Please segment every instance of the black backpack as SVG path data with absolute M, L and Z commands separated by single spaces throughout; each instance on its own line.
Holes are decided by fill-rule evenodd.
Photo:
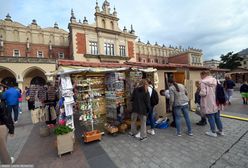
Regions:
M 152 87 L 152 92 L 150 100 L 151 104 L 151 106 L 154 106 L 158 104 L 159 102 L 159 97 L 157 91 L 153 88 Z
M 219 82 L 217 82 L 216 91 L 216 102 L 219 104 L 225 104 L 226 102 L 226 97 L 225 93 L 224 88 Z

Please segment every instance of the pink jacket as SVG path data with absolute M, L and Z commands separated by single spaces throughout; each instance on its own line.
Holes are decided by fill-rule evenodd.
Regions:
M 201 89 L 200 93 L 201 99 L 201 105 L 200 103 L 201 108 L 201 112 L 204 114 L 212 114 L 217 112 L 218 110 L 218 108 L 216 104 L 216 98 L 215 94 L 216 90 L 217 80 L 211 76 L 208 76 L 201 80 Z

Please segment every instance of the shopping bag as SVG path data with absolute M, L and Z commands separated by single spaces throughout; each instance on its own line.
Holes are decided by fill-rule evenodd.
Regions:
M 41 108 L 40 107 L 39 114 L 39 122 L 45 122 L 46 121 L 45 116 L 45 110 Z
M 32 123 L 35 124 L 39 122 L 39 116 L 40 118 L 39 111 L 40 113 L 40 108 L 35 108 L 37 109 L 31 110 L 31 115 Z
M 165 119 L 163 120 L 159 123 L 156 124 L 155 127 L 160 129 L 164 129 L 169 127 L 169 123 L 168 120 Z

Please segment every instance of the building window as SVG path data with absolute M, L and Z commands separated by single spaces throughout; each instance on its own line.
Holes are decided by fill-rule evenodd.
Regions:
M 90 48 L 90 53 L 94 55 L 97 55 L 98 53 L 98 51 L 97 42 L 91 42 L 93 41 L 89 42 Z
M 126 56 L 125 50 L 125 46 L 122 45 L 121 44 L 119 49 L 120 51 L 120 56 Z
M 60 59 L 64 59 L 64 54 L 65 53 L 61 52 L 59 53 L 58 54 L 58 58 Z
M 246 61 L 244 61 L 244 65 L 246 65 Z
M 113 31 L 114 29 L 114 24 L 111 20 L 111 27 Z
M 192 63 L 195 63 L 195 58 L 196 57 L 192 56 Z
M 43 58 L 44 56 L 42 51 L 37 51 L 37 57 L 39 58 Z
M 16 49 L 14 49 L 13 52 L 13 56 L 16 57 L 20 57 L 20 50 Z
M 105 42 L 104 47 L 105 55 L 114 55 L 114 44 L 106 43 Z

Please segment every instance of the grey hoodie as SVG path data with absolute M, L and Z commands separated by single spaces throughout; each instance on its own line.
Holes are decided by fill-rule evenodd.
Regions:
M 189 101 L 189 99 L 186 94 L 187 94 L 186 87 L 185 89 L 184 85 L 180 84 L 178 84 L 179 89 L 179 93 L 176 89 L 174 85 L 173 85 L 169 87 L 170 99 L 170 108 L 171 110 L 173 106 L 181 106 L 187 104 Z

